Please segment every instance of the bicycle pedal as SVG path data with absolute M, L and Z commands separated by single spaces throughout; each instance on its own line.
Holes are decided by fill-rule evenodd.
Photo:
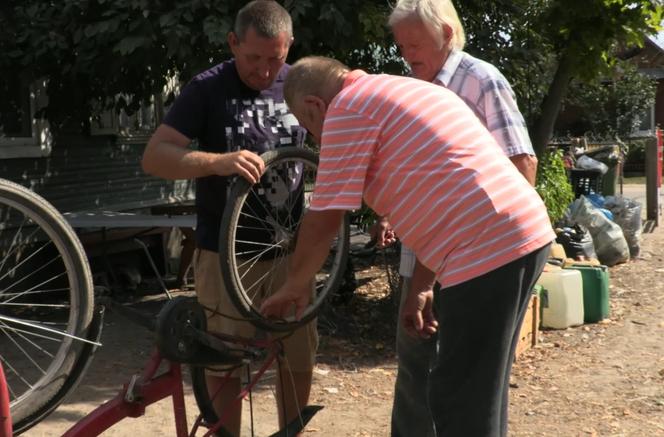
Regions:
M 135 392 L 137 388 L 136 384 L 140 377 L 139 375 L 132 375 L 129 383 L 128 384 L 127 389 L 124 396 L 124 400 L 127 402 L 132 403 L 140 401 L 143 397 Z

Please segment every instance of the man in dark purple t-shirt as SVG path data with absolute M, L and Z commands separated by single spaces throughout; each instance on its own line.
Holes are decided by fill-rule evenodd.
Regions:
M 302 145 L 306 131 L 300 127 L 284 102 L 282 86 L 289 67 L 285 62 L 292 40 L 292 23 L 288 12 L 275 1 L 258 0 L 249 3 L 238 12 L 233 32 L 229 32 L 228 41 L 234 58 L 215 66 L 193 78 L 184 88 L 146 146 L 143 158 L 143 169 L 149 174 L 168 179 L 196 179 L 196 201 L 197 217 L 196 238 L 197 248 L 194 258 L 196 290 L 199 302 L 205 307 L 239 319 L 221 279 L 218 245 L 220 224 L 230 176 L 238 175 L 255 184 L 263 174 L 264 164 L 259 154 L 279 146 Z M 281 417 L 283 409 L 279 408 L 281 425 L 291 421 L 308 402 L 314 359 L 318 341 L 314 320 L 283 341 L 286 358 L 282 364 L 284 386 L 277 389 L 285 396 L 277 396 L 278 402 L 285 398 L 286 418 Z M 249 337 L 253 335 L 253 325 L 208 313 L 208 330 Z M 215 405 L 218 411 L 240 392 L 240 374 L 233 374 L 232 382 L 226 385 Z M 210 393 L 216 393 L 223 376 L 221 369 L 205 374 Z M 239 435 L 241 412 L 239 408 L 225 428 L 234 435 Z M 199 144 L 196 151 L 189 147 L 194 139 Z M 281 282 L 275 279 L 273 286 L 276 291 Z

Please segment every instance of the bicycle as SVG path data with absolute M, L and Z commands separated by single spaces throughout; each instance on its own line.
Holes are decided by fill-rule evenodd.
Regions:
M 89 363 L 101 329 L 101 314 L 93 312 L 93 289 L 91 275 L 84 251 L 75 233 L 58 211 L 42 197 L 15 183 L 0 178 L 0 360 L 4 367 L 15 432 L 19 433 L 29 428 L 55 409 L 65 396 L 75 388 Z
M 261 154 L 265 164 L 265 173 L 260 183 L 253 185 L 243 179 L 238 179 L 234 185 L 221 223 L 219 248 L 226 256 L 221 262 L 222 275 L 227 289 L 233 291 L 230 295 L 240 313 L 257 327 L 272 331 L 290 331 L 312 320 L 328 295 L 336 289 L 342 281 L 350 244 L 350 227 L 348 214 L 345 215 L 337 236 L 331 245 L 330 253 L 321 270 L 316 276 L 316 285 L 311 302 L 298 322 L 291 317 L 282 320 L 266 319 L 260 314 L 255 285 L 244 279 L 252 276 L 251 272 L 259 260 L 272 259 L 271 272 L 281 267 L 295 247 L 297 232 L 303 212 L 307 209 L 313 190 L 318 161 L 318 157 L 314 152 L 296 147 L 286 147 Z M 263 236 L 250 241 L 249 236 L 254 231 L 259 231 Z M 300 218 L 294 222 L 294 216 Z
M 278 340 L 260 339 L 251 339 L 220 334 L 211 334 L 206 331 L 206 317 L 202 307 L 192 298 L 180 296 L 169 301 L 161 310 L 155 322 L 132 311 L 130 317 L 144 326 L 154 330 L 156 337 L 156 345 L 140 375 L 133 375 L 116 396 L 94 410 L 67 430 L 62 437 L 86 437 L 98 435 L 128 417 L 141 417 L 148 406 L 168 397 L 172 398 L 176 437 L 194 436 L 200 430 L 204 430 L 204 436 L 230 437 L 224 427 L 227 416 L 217 417 L 211 403 L 218 393 L 209 396 L 203 375 L 206 366 L 223 364 L 229 367 L 246 366 L 258 360 L 263 361 L 258 371 L 246 381 L 242 391 L 232 403 L 224 406 L 225 413 L 237 406 L 252 390 L 281 353 L 281 344 Z M 188 427 L 184 396 L 182 364 L 189 364 L 192 377 L 192 386 L 200 412 L 191 427 Z M 293 436 L 302 430 L 313 416 L 322 407 L 310 405 L 303 408 L 295 419 L 284 428 L 274 433 L 270 437 L 282 437 Z M 105 302 L 113 308 L 121 309 L 111 302 Z M 128 309 L 124 308 L 120 311 L 127 315 Z M 159 372 L 165 366 L 167 370 Z
M 340 227 L 339 234 L 333 243 L 328 261 L 316 278 L 311 304 L 301 320 L 275 320 L 263 318 L 259 311 L 253 289 L 256 285 L 245 280 L 248 271 L 254 267 L 258 260 L 270 259 L 275 269 L 287 261 L 288 256 L 294 248 L 297 230 L 311 194 L 315 178 L 318 157 L 313 153 L 302 149 L 288 147 L 262 155 L 266 165 L 265 173 L 259 184 L 251 185 L 242 179 L 236 180 L 221 225 L 220 248 L 226 248 L 228 256 L 222 259 L 222 272 L 231 296 L 241 313 L 258 327 L 270 330 L 289 331 L 312 319 L 330 291 L 336 287 L 341 279 L 349 242 L 347 221 Z M 195 302 L 178 299 L 168 303 L 161 312 L 156 325 L 157 345 L 141 376 L 134 376 L 117 397 L 98 408 L 68 431 L 67 436 L 84 436 L 95 435 L 126 417 L 143 415 L 146 406 L 168 396 L 173 398 L 177 435 L 193 435 L 201 426 L 209 429 L 206 434 L 228 435 L 223 428 L 225 417 L 218 418 L 211 404 L 217 393 L 208 393 L 203 374 L 206 365 L 222 363 L 231 366 L 245 365 L 259 357 L 265 358 L 265 362 L 254 377 L 249 379 L 237 402 L 247 395 L 280 353 L 280 342 L 276 340 L 247 339 L 206 333 L 204 312 Z M 201 413 L 191 430 L 187 431 L 182 385 L 181 363 L 191 364 L 193 389 Z M 321 407 L 309 406 L 301 410 L 298 419 L 273 435 L 295 435 Z M 156 374 L 163 360 L 167 362 L 168 372 Z M 247 231 L 251 229 L 261 231 L 259 240 L 248 239 L 256 234 Z M 142 321 L 145 326 L 153 328 L 151 321 Z M 256 212 L 257 207 L 263 209 L 260 214 Z

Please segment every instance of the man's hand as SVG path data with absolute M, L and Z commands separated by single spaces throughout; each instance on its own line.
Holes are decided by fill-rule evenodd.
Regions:
M 264 161 L 256 154 L 247 150 L 241 150 L 241 151 L 222 154 L 216 156 L 214 160 L 210 163 L 210 168 L 212 173 L 220 176 L 238 175 L 244 178 L 252 184 L 254 184 L 258 182 L 265 169 Z
M 259 180 L 264 171 L 265 165 L 262 159 L 255 153 L 245 150 L 222 154 L 188 149 L 192 140 L 168 125 L 161 124 L 152 136 L 146 146 L 141 163 L 144 171 L 149 174 L 170 180 L 198 178 L 214 175 L 226 176 L 238 174 L 253 184 Z
M 427 338 L 436 333 L 438 325 L 433 312 L 433 290 L 429 290 L 418 292 L 409 292 L 403 307 L 400 321 L 406 331 L 410 336 L 417 337 Z
M 519 171 L 526 179 L 531 185 L 535 186 L 538 161 L 536 157 L 532 155 L 526 154 L 520 154 L 518 155 L 514 155 L 509 158 Z
M 299 285 L 293 283 L 287 280 L 285 284 L 274 294 L 266 299 L 261 306 L 260 311 L 263 316 L 281 319 L 294 315 L 296 320 L 300 320 L 311 299 L 311 284 Z
M 382 248 L 390 245 L 396 242 L 396 236 L 389 223 L 387 219 L 381 216 L 369 229 L 372 241 L 375 241 L 378 248 Z
M 294 315 L 296 319 L 300 320 L 312 297 L 313 282 L 317 273 L 323 265 L 330 250 L 330 246 L 337 233 L 345 213 L 345 210 L 309 210 L 305 214 L 299 227 L 297 241 L 294 253 L 290 256 L 288 277 L 285 283 L 270 297 L 265 300 L 260 311 L 266 317 L 284 318 Z

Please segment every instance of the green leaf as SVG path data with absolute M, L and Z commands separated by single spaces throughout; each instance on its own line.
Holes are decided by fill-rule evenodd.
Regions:
M 162 28 L 169 27 L 175 24 L 177 21 L 175 14 L 171 13 L 167 13 L 167 14 L 160 16 L 159 23 Z
M 137 49 L 142 46 L 149 47 L 150 39 L 144 36 L 131 36 L 123 38 L 114 48 L 114 51 L 118 52 L 122 55 L 128 55 L 132 53 Z

